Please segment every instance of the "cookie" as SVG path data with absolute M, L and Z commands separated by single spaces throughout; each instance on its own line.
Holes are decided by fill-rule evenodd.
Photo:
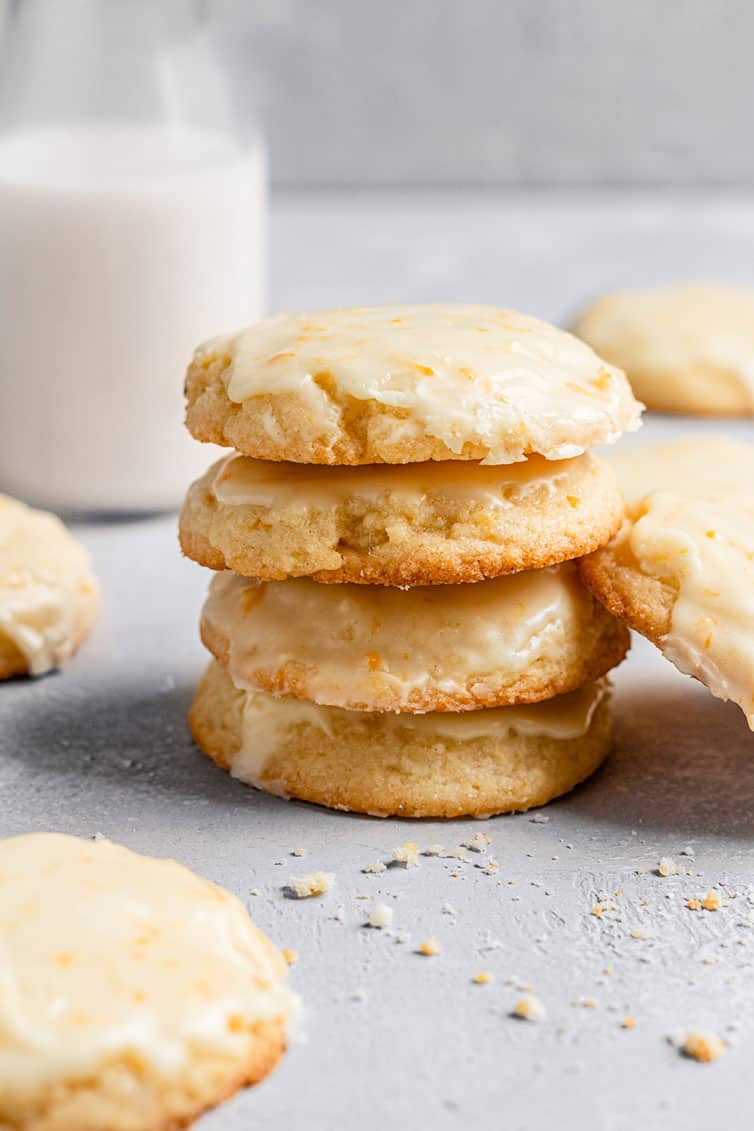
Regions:
M 64 665 L 93 628 L 99 606 L 99 588 L 91 570 L 88 554 L 55 515 L 28 507 L 8 496 L 0 495 L 0 679 L 23 674 L 39 675 Z
M 266 1075 L 285 1051 L 286 1026 L 297 1001 L 286 985 L 287 966 L 272 944 L 253 926 L 239 900 L 173 861 L 146 858 L 107 841 L 40 833 L 0 841 L 0 905 L 2 909 L 3 992 L 0 996 L 0 1127 L 21 1131 L 166 1131 L 188 1125 L 203 1111 Z
M 754 290 L 710 285 L 686 285 L 608 294 L 584 311 L 577 321 L 574 331 L 599 353 L 626 371 L 635 393 L 649 409 L 666 412 L 711 415 L 753 415 L 754 409 Z
M 345 585 L 325 587 L 307 579 L 262 583 L 224 572 L 215 576 L 201 618 L 202 640 L 237 685 L 351 710 L 412 712 L 461 711 L 538 701 L 569 691 L 604 674 L 625 656 L 630 635 L 591 595 L 581 583 L 574 562 L 546 569 L 524 572 L 472 585 L 419 587 L 408 589 Z
M 404 463 L 431 460 L 482 460 L 488 464 L 513 463 L 535 453 L 553 459 L 570 458 L 597 444 L 613 442 L 623 431 L 638 427 L 640 409 L 622 372 L 605 363 L 577 338 L 527 315 L 485 306 L 429 305 L 376 307 L 279 314 L 234 335 L 216 338 L 197 349 L 186 378 L 187 426 L 196 439 L 229 446 L 253 458 L 324 464 Z
M 595 771 L 609 751 L 612 727 L 606 680 L 544 703 L 455 714 L 414 715 L 347 711 L 238 689 L 220 665 L 212 663 L 198 686 L 189 719 L 194 738 L 203 751 L 235 777 L 266 792 L 375 816 L 434 817 L 487 816 L 539 806 L 569 791 Z
M 591 552 L 616 533 L 625 508 L 611 467 L 587 453 L 568 460 L 548 461 L 536 455 L 518 464 L 492 467 L 454 461 L 344 468 L 253 460 L 236 454 L 221 460 L 190 488 L 180 516 L 180 543 L 186 554 L 203 565 L 269 581 L 309 575 L 319 582 L 349 582 L 397 586 L 473 582 L 525 569 L 541 568 Z
M 613 541 L 579 563 L 585 583 L 613 614 L 654 642 L 680 671 L 698 678 L 719 698 L 737 702 L 754 730 L 754 447 L 722 438 L 699 437 L 632 450 L 615 457 L 613 461 L 628 500 L 628 517 Z

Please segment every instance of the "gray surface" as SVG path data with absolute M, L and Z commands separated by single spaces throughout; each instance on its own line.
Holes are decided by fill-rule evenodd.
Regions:
M 256 108 L 270 136 L 273 177 L 285 185 L 580 184 L 753 184 L 754 150 L 748 142 L 754 127 L 750 50 L 754 32 L 754 7 L 745 0 L 635 0 L 628 4 L 614 0 L 391 0 L 376 4 L 358 0 L 212 0 L 218 31 L 228 56 L 242 114 Z
M 93 638 L 65 674 L 0 688 L 0 832 L 7 834 L 43 828 L 109 836 L 142 851 L 172 855 L 244 897 L 257 923 L 280 944 L 300 951 L 292 979 L 306 1001 L 304 1036 L 268 1082 L 206 1118 L 201 1128 L 331 1131 L 444 1128 L 659 1130 L 718 1124 L 734 1131 L 752 1126 L 754 1101 L 746 1072 L 754 1050 L 754 928 L 740 925 L 754 902 L 751 849 L 754 839 L 754 740 L 737 708 L 718 703 L 641 641 L 616 675 L 618 739 L 611 761 L 588 785 L 547 809 L 545 824 L 524 815 L 485 822 L 421 823 L 365 819 L 264 797 L 232 781 L 193 749 L 184 716 L 203 660 L 195 623 L 208 577 L 178 555 L 173 517 L 82 529 L 104 587 L 104 614 Z M 753 260 L 754 208 L 702 202 L 692 208 L 642 202 L 423 200 L 282 200 L 274 211 L 273 305 L 468 297 L 508 303 L 558 318 L 605 282 L 701 271 L 741 278 Z M 488 833 L 501 871 L 492 877 L 470 863 L 425 858 L 415 870 L 364 876 L 359 869 L 408 838 L 452 848 L 480 829 Z M 736 1043 L 710 1068 L 684 1061 L 665 1038 L 692 1026 L 711 1027 Z M 320 868 L 337 872 L 335 890 L 321 900 L 292 902 L 280 890 L 289 877 Z M 369 906 L 360 892 L 395 905 L 395 927 L 411 932 L 408 943 L 363 927 Z M 549 1011 L 545 1022 L 529 1025 L 507 1016 L 522 983 L 531 983 Z M 728 906 L 718 913 L 689 912 L 684 903 L 721 882 Z M 693 867 L 694 876 L 662 879 L 651 872 L 665 853 Z M 431 935 L 441 940 L 442 952 L 429 960 L 413 953 L 416 943 Z M 591 915 L 596 899 L 618 890 L 619 912 Z M 496 976 L 487 987 L 470 984 L 482 969 Z M 637 1019 L 635 1031 L 618 1027 L 627 1012 Z M 695 860 L 677 855 L 690 843 Z M 593 997 L 593 1010 L 572 1003 Z M 288 855 L 301 845 L 305 859 Z

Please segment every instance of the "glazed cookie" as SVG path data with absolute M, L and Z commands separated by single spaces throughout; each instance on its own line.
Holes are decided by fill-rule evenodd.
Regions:
M 552 459 L 568 458 L 638 427 L 640 409 L 623 374 L 605 363 L 575 337 L 526 315 L 484 306 L 430 305 L 377 307 L 280 314 L 239 333 L 211 340 L 197 350 L 186 378 L 187 424 L 195 438 L 224 445 L 256 458 L 320 464 L 404 463 L 431 460 L 482 460 L 488 464 L 512 463 L 536 453 Z
M 267 792 L 376 816 L 433 817 L 487 816 L 541 805 L 572 789 L 596 770 L 609 751 L 612 727 L 606 680 L 584 687 L 568 695 L 539 704 L 455 714 L 414 715 L 347 711 L 237 689 L 225 671 L 213 662 L 199 684 L 189 718 L 194 739 L 206 754 L 237 778 Z
M 754 730 L 754 447 L 721 438 L 702 437 L 631 450 L 613 460 L 628 500 L 628 517 L 612 543 L 580 562 L 581 573 L 588 586 L 613 614 L 653 641 L 682 672 L 695 676 L 719 698 L 737 702 Z
M 754 411 L 754 290 L 718 286 L 686 285 L 644 291 L 622 292 L 606 295 L 582 313 L 575 326 L 576 333 L 606 358 L 625 369 L 636 395 L 652 410 L 681 413 L 723 415 L 751 415 Z
M 519 464 L 491 467 L 475 463 L 429 462 L 393 467 L 385 465 L 334 469 L 321 466 L 260 461 L 233 454 L 220 461 L 190 488 L 180 518 L 180 542 L 185 553 L 203 565 L 269 581 L 309 575 L 319 582 L 351 582 L 397 586 L 478 581 L 520 570 L 540 568 L 589 553 L 611 538 L 620 524 L 625 508 L 611 467 L 586 453 L 568 460 L 548 461 L 536 455 Z
M 348 585 L 322 586 L 307 579 L 260 583 L 222 572 L 214 578 L 201 618 L 202 640 L 239 686 L 354 710 L 414 712 L 461 711 L 542 700 L 571 690 L 602 675 L 621 661 L 628 647 L 629 634 L 582 586 L 574 562 L 543 570 L 529 571 L 473 585 L 402 589 Z
M 22 674 L 38 675 L 61 666 L 76 650 L 89 633 L 95 621 L 99 605 L 99 589 L 91 570 L 88 554 L 54 515 L 31 508 L 6 496 L 0 495 L 0 679 Z
M 19 1131 L 165 1131 L 188 1125 L 203 1111 L 268 1074 L 285 1050 L 286 1025 L 297 1001 L 286 985 L 287 965 L 269 941 L 252 924 L 240 901 L 173 861 L 146 858 L 104 840 L 91 841 L 55 834 L 33 834 L 0 841 L 0 895 L 3 956 L 0 1010 L 0 1127 Z

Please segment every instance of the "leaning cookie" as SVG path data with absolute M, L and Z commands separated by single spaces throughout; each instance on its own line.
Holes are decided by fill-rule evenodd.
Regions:
M 654 642 L 679 670 L 700 680 L 719 698 L 737 702 L 754 730 L 754 447 L 724 439 L 703 437 L 641 448 L 615 456 L 614 463 L 628 500 L 628 517 L 613 541 L 579 563 L 584 581 L 610 612 Z
M 0 1127 L 19 1131 L 164 1131 L 184 1126 L 243 1086 L 257 1082 L 272 1069 L 285 1050 L 287 1025 L 297 1001 L 286 985 L 287 965 L 269 941 L 252 924 L 240 901 L 171 860 L 148 859 L 104 840 L 90 841 L 54 834 L 33 834 L 0 841 L 0 901 L 2 917 L 4 991 L 0 997 Z
M 254 458 L 325 464 L 409 463 L 430 460 L 483 460 L 489 464 L 513 463 L 535 453 L 551 459 L 568 458 L 638 427 L 640 410 L 623 373 L 605 363 L 577 338 L 529 316 L 492 307 L 457 305 L 370 307 L 277 315 L 239 333 L 211 340 L 197 350 L 186 377 L 187 427 L 197 439 L 226 445 Z
M 220 461 L 190 488 L 180 516 L 180 541 L 185 554 L 203 565 L 269 581 L 307 575 L 319 582 L 349 582 L 397 586 L 473 582 L 525 569 L 536 569 L 587 554 L 611 538 L 624 514 L 624 503 L 610 466 L 586 453 L 568 460 L 549 461 L 537 456 L 517 464 L 492 467 L 454 461 L 344 468 L 260 461 L 233 454 Z
M 61 666 L 78 648 L 92 628 L 99 608 L 99 588 L 91 570 L 88 554 L 54 515 L 31 508 L 7 496 L 0 495 L 0 679 L 23 674 L 39 675 Z
M 651 410 L 706 415 L 750 415 L 754 413 L 754 290 L 719 286 L 685 285 L 642 291 L 618 292 L 604 296 L 583 312 L 577 320 L 574 331 L 603 356 L 626 371 L 635 393 Z
M 568 792 L 593 773 L 609 752 L 612 728 L 606 680 L 544 703 L 464 713 L 420 715 L 353 712 L 237 689 L 225 671 L 213 662 L 200 682 L 189 716 L 191 731 L 199 747 L 232 776 L 269 793 L 369 815 L 439 818 L 467 816 L 482 817 L 536 807 Z
M 200 619 L 204 644 L 228 671 L 236 685 L 352 710 L 414 712 L 455 712 L 544 700 L 597 679 L 621 661 L 628 648 L 629 634 L 582 585 L 574 562 L 543 570 L 529 571 L 472 585 L 419 587 L 406 590 L 352 585 L 323 586 L 307 579 L 261 583 L 223 572 L 214 578 Z

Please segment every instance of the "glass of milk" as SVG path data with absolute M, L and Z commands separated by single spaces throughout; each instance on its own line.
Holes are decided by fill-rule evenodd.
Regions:
M 190 479 L 205 469 L 215 453 L 189 438 L 183 426 L 182 381 L 192 350 L 201 340 L 256 320 L 264 311 L 266 271 L 266 159 L 262 141 L 253 131 L 241 136 L 232 124 L 227 83 L 214 53 L 201 0 L 18 0 L 11 4 L 8 30 L 0 49 L 0 491 L 65 512 L 140 512 L 177 507 Z

